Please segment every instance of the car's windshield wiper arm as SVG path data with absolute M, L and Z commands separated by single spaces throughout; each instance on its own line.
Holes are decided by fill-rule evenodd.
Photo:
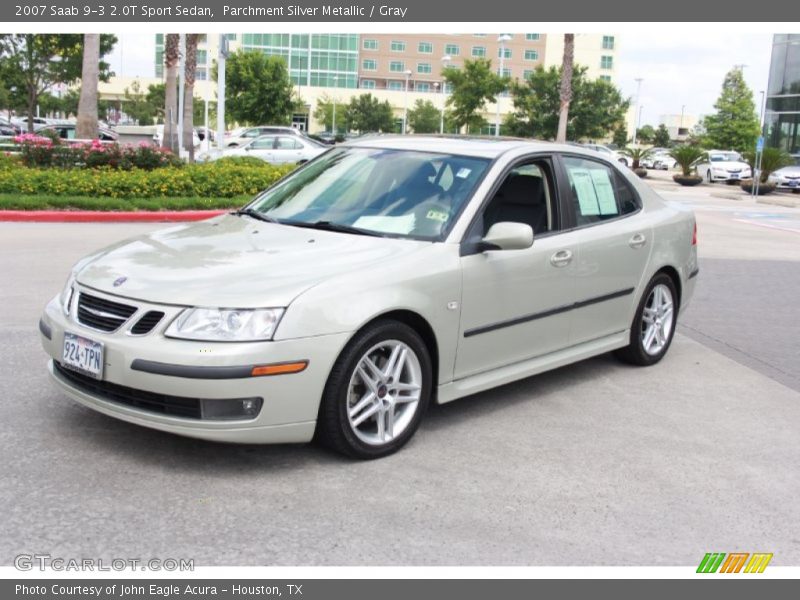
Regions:
M 270 223 L 280 223 L 280 221 L 274 218 L 264 214 L 256 210 L 249 208 L 245 208 L 237 210 L 233 214 L 239 216 L 249 216 L 258 220 Z
M 285 221 L 284 224 L 293 226 L 309 228 L 321 230 L 362 235 L 378 237 L 384 237 L 381 233 L 376 232 L 355 227 L 344 224 L 333 223 L 329 221 L 318 221 L 310 223 L 297 221 Z

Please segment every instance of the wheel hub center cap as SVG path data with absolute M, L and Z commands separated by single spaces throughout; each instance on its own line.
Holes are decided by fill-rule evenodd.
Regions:
M 379 398 L 383 399 L 386 395 L 388 391 L 387 385 L 383 384 L 378 387 L 377 394 Z

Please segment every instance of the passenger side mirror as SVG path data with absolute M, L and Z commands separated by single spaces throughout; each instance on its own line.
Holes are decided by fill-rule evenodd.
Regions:
M 481 241 L 479 245 L 479 251 L 498 250 L 519 250 L 528 248 L 532 246 L 534 234 L 531 226 L 523 223 L 513 222 L 499 222 L 492 225 L 487 233 Z

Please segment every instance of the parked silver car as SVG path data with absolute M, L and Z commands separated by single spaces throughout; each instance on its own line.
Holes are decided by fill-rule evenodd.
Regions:
M 800 155 L 793 156 L 795 164 L 777 170 L 770 174 L 768 181 L 774 184 L 780 189 L 790 190 L 796 193 L 800 192 Z
M 77 262 L 61 293 L 47 305 L 38 325 L 53 381 L 70 397 L 104 414 L 152 428 L 209 440 L 250 443 L 321 441 L 348 455 L 370 459 L 396 451 L 412 437 L 431 402 L 443 403 L 609 351 L 636 365 L 653 365 L 663 358 L 673 338 L 678 315 L 692 297 L 698 272 L 695 219 L 690 211 L 667 203 L 620 164 L 575 146 L 507 140 L 382 136 L 337 146 L 267 189 L 243 209 L 204 222 L 179 225 L 112 245 Z
M 253 139 L 242 146 L 224 150 L 223 156 L 253 156 L 271 164 L 304 163 L 315 158 L 330 148 L 320 143 L 304 137 L 284 135 L 266 135 Z
M 246 127 L 242 127 L 226 133 L 224 143 L 224 147 L 237 147 L 242 146 L 263 135 L 277 135 L 307 137 L 298 129 L 288 126 L 264 125 L 265 126 Z

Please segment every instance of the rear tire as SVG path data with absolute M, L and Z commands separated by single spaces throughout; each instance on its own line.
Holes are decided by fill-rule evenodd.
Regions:
M 615 351 L 615 355 L 624 362 L 640 366 L 650 366 L 660 361 L 668 350 L 673 338 L 677 321 L 678 305 L 676 288 L 672 278 L 664 273 L 658 273 L 649 282 L 643 294 L 634 316 L 630 329 L 629 346 Z
M 407 325 L 393 320 L 382 320 L 369 325 L 357 334 L 346 346 L 333 366 L 324 390 L 317 423 L 316 438 L 325 445 L 345 455 L 360 459 L 374 459 L 392 454 L 406 444 L 416 431 L 429 405 L 432 387 L 432 362 L 425 343 L 416 331 Z

